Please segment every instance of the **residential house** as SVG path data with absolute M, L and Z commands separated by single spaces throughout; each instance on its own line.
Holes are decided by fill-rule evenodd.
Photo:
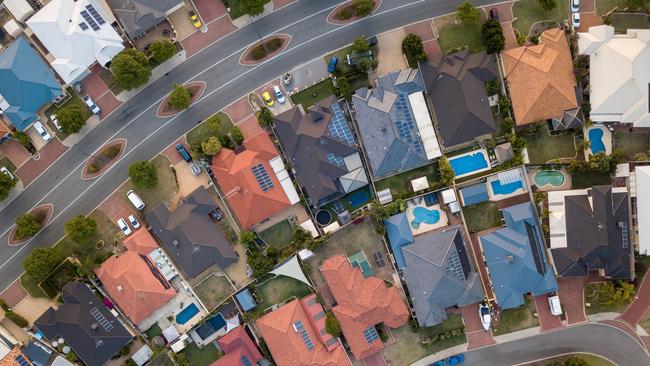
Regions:
M 124 49 L 123 40 L 112 26 L 112 19 L 108 18 L 99 2 L 95 0 L 52 0 L 25 22 L 49 53 L 46 58 L 57 73 L 66 84 L 71 85 L 80 81 L 90 73 L 89 68 L 96 63 L 107 68 L 112 59 Z
M 218 345 L 225 354 L 210 366 L 252 366 L 263 360 L 263 357 L 258 348 L 247 331 L 246 326 L 242 325 L 231 331 L 217 341 Z
M 62 94 L 62 89 L 51 70 L 32 47 L 26 37 L 19 37 L 7 48 L 0 52 L 0 110 L 7 122 L 11 123 L 18 131 L 25 131 L 38 117 L 37 112 L 44 106 L 49 104 Z M 3 134 L 0 130 L 0 140 Z
M 558 290 L 555 274 L 552 267 L 547 262 L 545 250 L 545 244 L 540 225 L 530 201 L 502 209 L 505 227 L 496 230 L 478 237 L 481 245 L 498 304 L 503 309 L 507 309 L 519 307 L 525 303 L 524 295 L 530 293 L 536 296 L 550 293 Z
M 184 6 L 183 0 L 108 0 L 109 5 L 127 34 L 131 39 L 135 39 L 143 35 L 150 29 L 165 21 L 167 17 Z
M 28 358 L 27 359 L 21 350 L 19 341 L 0 324 L 0 366 L 31 366 L 33 365 Z
M 347 366 L 351 365 L 348 355 L 338 339 L 326 332 L 325 327 L 326 316 L 323 308 L 317 301 L 316 296 L 312 294 L 302 299 L 296 299 L 257 319 L 256 324 L 257 329 L 266 343 L 277 366 L 303 366 L 312 365 Z
M 65 342 L 86 366 L 102 366 L 116 353 L 132 341 L 133 336 L 124 326 L 106 307 L 87 285 L 81 282 L 70 282 L 62 288 L 62 303 L 57 310 L 51 307 L 34 322 L 34 327 L 43 334 L 45 338 L 51 342 L 63 338 Z
M 590 118 L 595 122 L 610 122 L 631 123 L 635 127 L 650 127 L 650 67 L 650 29 L 628 29 L 625 34 L 615 34 L 614 27 L 607 25 L 589 27 L 589 32 L 578 33 L 579 37 L 578 46 L 580 54 L 589 56 L 590 112 Z
M 285 154 L 296 172 L 297 178 L 313 205 L 320 206 L 339 198 L 348 193 L 367 185 L 368 181 L 355 137 L 341 106 L 334 95 L 318 102 L 304 113 L 300 107 L 295 107 L 274 117 L 275 132 Z
M 36 2 L 32 1 L 31 3 L 27 0 L 5 0 L 1 3 L 17 21 L 23 22 L 30 16 L 39 8 L 40 2 Z
M 483 137 L 491 137 L 490 133 L 496 132 L 496 125 L 489 102 L 485 86 L 486 81 L 497 79 L 497 67 L 494 55 L 489 55 L 483 52 L 473 54 L 466 50 L 446 56 L 439 56 L 428 62 L 421 62 L 420 67 L 424 80 L 425 88 L 434 111 L 435 119 L 444 145 L 448 148 L 467 144 Z
M 0 144 L 4 143 L 3 142 L 8 140 L 11 136 L 11 130 L 8 125 L 4 123 L 0 117 Z
M 636 242 L 638 245 L 638 252 L 642 255 L 650 255 L 650 225 L 647 225 L 650 219 L 650 190 L 646 188 L 650 186 L 650 166 L 639 166 L 638 164 L 630 174 L 630 195 L 634 203 L 633 207 L 636 207 L 634 225 Z
M 409 317 L 409 311 L 402 297 L 400 289 L 395 286 L 388 287 L 383 280 L 373 276 L 365 277 L 361 270 L 358 266 L 352 266 L 348 258 L 341 256 L 334 256 L 325 260 L 321 265 L 320 270 L 336 303 L 331 310 L 339 322 L 343 334 L 355 358 L 361 360 L 383 350 L 383 344 L 378 335 L 377 326 L 381 325 L 391 328 L 397 328 L 405 325 Z
M 586 276 L 589 271 L 598 270 L 604 277 L 614 279 L 632 279 L 633 245 L 631 245 L 630 205 L 626 187 L 614 187 L 608 186 L 597 186 L 587 189 L 548 192 L 550 237 L 551 250 L 556 271 L 560 277 Z
M 251 229 L 254 225 L 267 219 L 300 201 L 292 181 L 285 169 L 284 163 L 278 154 L 273 142 L 265 131 L 261 131 L 246 139 L 235 151 L 224 147 L 212 160 L 212 171 L 233 212 L 242 228 Z
M 581 110 L 581 98 L 582 92 L 576 83 L 576 79 L 573 69 L 573 59 L 563 30 L 558 27 L 544 31 L 539 37 L 539 44 L 519 47 L 502 51 L 502 59 L 506 80 L 512 103 L 516 125 L 520 126 L 551 119 L 554 129 L 573 128 L 582 124 L 584 119 Z
M 190 278 L 194 278 L 214 264 L 218 265 L 222 270 L 239 260 L 238 254 L 232 248 L 229 242 L 209 216 L 217 207 L 205 188 L 199 187 L 188 196 L 181 200 L 177 208 L 172 211 L 163 203 L 159 204 L 152 212 L 148 213 L 145 217 L 151 228 L 152 233 L 157 237 L 165 250 L 180 269 Z
M 425 165 L 442 154 L 425 100 L 424 91 L 424 81 L 419 69 L 406 69 L 408 70 L 395 71 L 377 78 L 375 88 L 359 88 L 352 97 L 352 102 L 355 112 L 355 118 L 365 154 L 370 166 L 372 177 L 376 180 L 417 168 Z
M 53 350 L 47 347 L 38 341 L 34 340 L 29 342 L 22 351 L 23 353 L 33 366 L 50 366 L 50 361 L 53 355 Z

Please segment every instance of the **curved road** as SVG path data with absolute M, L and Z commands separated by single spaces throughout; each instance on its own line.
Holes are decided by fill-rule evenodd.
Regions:
M 94 208 L 127 178 L 127 166 L 134 161 L 148 159 L 157 154 L 200 121 L 265 83 L 303 63 L 346 45 L 360 35 L 370 36 L 412 23 L 454 11 L 461 0 L 384 0 L 375 14 L 350 24 L 337 26 L 326 22 L 327 15 L 341 0 L 300 0 L 256 21 L 254 25 L 237 30 L 196 54 L 164 77 L 151 84 L 115 111 L 51 166 L 0 213 L 0 289 L 6 288 L 23 272 L 22 261 L 31 248 L 49 246 L 58 241 L 63 233 L 63 224 L 75 214 L 90 212 Z M 51 203 L 55 207 L 53 217 L 48 226 L 26 244 L 16 247 L 7 246 L 7 235 L 17 216 L 40 204 Z M 200 79 L 207 83 L 206 93 L 191 108 L 172 118 L 162 119 L 156 117 L 156 110 L 161 99 L 170 91 L 173 82 L 183 83 Z M 102 176 L 90 181 L 80 179 L 81 168 L 88 154 L 92 153 L 108 141 L 120 137 L 128 140 L 127 150 L 121 160 Z M 258 41 L 258 32 L 264 36 L 280 32 L 289 34 L 293 37 L 288 49 L 277 57 L 258 66 L 241 66 L 238 61 L 244 48 Z M 473 3 L 480 5 L 496 2 L 489 0 L 480 0 Z

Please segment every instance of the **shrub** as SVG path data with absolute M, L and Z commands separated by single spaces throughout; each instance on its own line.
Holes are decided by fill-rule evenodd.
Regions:
M 17 226 L 16 233 L 16 239 L 20 240 L 26 238 L 34 236 L 41 228 L 41 220 L 37 217 L 29 213 L 25 213 L 18 216 L 15 221 Z
M 353 0 L 352 2 L 352 6 L 357 16 L 362 17 L 366 16 L 370 14 L 374 8 L 374 2 L 371 0 Z
M 167 40 L 156 40 L 149 45 L 149 50 L 151 53 L 153 58 L 156 62 L 161 63 L 171 58 L 176 52 L 176 46 L 171 42 Z
M 13 187 L 17 184 L 17 180 L 16 179 L 12 179 L 9 175 L 2 173 L 0 173 L 0 201 L 1 201 L 8 197 L 9 193 Z
M 499 21 L 491 18 L 486 21 L 482 26 L 482 35 L 486 45 L 487 51 L 489 54 L 501 52 L 505 47 L 505 36 L 504 38 L 502 27 Z
M 221 120 L 219 116 L 218 115 L 214 115 L 210 117 L 205 121 L 206 126 L 213 134 L 217 134 L 220 132 L 221 128 Z
M 32 154 L 36 153 L 36 150 L 31 141 L 31 140 L 27 134 L 23 132 L 17 131 L 11 131 L 15 139 Z
M 236 127 L 233 127 L 230 133 L 232 139 L 235 144 L 236 145 L 240 145 L 243 143 L 244 139 L 244 137 L 239 127 L 235 126 Z
M 208 138 L 203 142 L 202 141 L 201 147 L 204 154 L 208 156 L 213 156 L 219 153 L 219 152 L 222 148 L 219 138 L 213 136 Z
M 345 76 L 342 76 L 337 79 L 337 85 L 336 85 L 339 96 L 343 98 L 348 101 L 352 100 L 351 99 L 352 92 L 350 84 L 348 80 Z
M 190 106 L 191 96 L 188 90 L 183 86 L 175 83 L 173 86 L 173 90 L 170 94 L 168 103 L 169 107 L 177 110 L 181 110 L 186 109 Z
M 410 68 L 416 68 L 419 62 L 427 59 L 427 56 L 424 50 L 423 43 L 421 38 L 418 34 L 409 33 L 402 42 L 402 51 L 406 57 Z
M 128 171 L 130 179 L 132 179 L 134 186 L 141 188 L 152 188 L 156 186 L 158 182 L 157 171 L 156 166 L 152 163 L 148 161 L 140 161 L 130 164 Z
M 263 0 L 241 0 L 240 2 L 242 11 L 252 16 L 258 15 L 262 13 L 263 14 L 265 1 Z
M 347 20 L 351 18 L 355 15 L 355 12 L 353 8 L 349 6 L 346 6 L 337 13 L 336 17 L 340 20 Z
M 8 305 L 4 299 L 0 299 L 0 308 L 1 308 L 5 311 L 9 311 L 10 309 Z
M 273 118 L 272 112 L 266 107 L 264 106 L 263 105 L 257 115 L 258 121 L 261 126 L 265 128 L 272 126 Z
M 267 52 L 265 48 L 261 45 L 254 48 L 251 53 L 251 57 L 255 60 L 259 60 L 263 58 L 267 55 Z
M 87 171 L 90 173 L 95 173 L 99 171 L 100 170 L 100 166 L 95 162 L 93 162 L 88 166 Z
M 480 17 L 480 10 L 473 5 L 467 0 L 458 6 L 456 16 L 458 20 L 466 26 L 474 23 L 478 21 Z
M 8 311 L 4 313 L 6 317 L 17 325 L 22 328 L 24 328 L 28 326 L 28 321 L 20 315 L 12 311 Z
M 363 36 L 355 39 L 351 47 L 352 51 L 361 53 L 369 51 L 370 47 L 370 46 L 367 40 Z
M 57 113 L 57 117 L 61 125 L 62 132 L 68 134 L 77 133 L 82 129 L 86 122 L 84 114 L 84 107 L 80 105 L 75 103 L 60 109 Z
M 121 149 L 120 145 L 116 144 L 108 147 L 103 150 L 102 153 L 104 156 L 111 159 L 116 157 L 119 153 Z
M 92 219 L 88 217 L 81 215 L 77 215 L 64 224 L 64 231 L 67 236 L 73 241 L 77 243 L 86 243 L 96 234 L 97 230 L 97 223 Z

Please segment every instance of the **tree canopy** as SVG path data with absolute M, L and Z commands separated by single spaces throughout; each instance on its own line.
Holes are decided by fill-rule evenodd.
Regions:
M 351 99 L 352 92 L 350 84 L 347 78 L 347 77 L 342 76 L 337 79 L 337 84 L 336 86 L 338 90 L 338 94 L 349 102 Z
M 126 90 L 134 89 L 147 83 L 151 75 L 151 68 L 145 54 L 133 48 L 127 48 L 112 59 L 111 68 L 114 80 L 118 86 Z
M 267 1 L 261 0 L 240 0 L 240 4 L 242 11 L 252 16 L 255 16 L 260 14 L 264 12 L 264 6 L 266 2 Z
M 63 259 L 61 256 L 57 247 L 46 247 L 44 248 L 34 248 L 23 261 L 23 266 L 28 276 L 35 281 L 39 282 L 45 279 L 47 275 L 59 265 Z
M 482 26 L 482 34 L 486 44 L 487 52 L 489 54 L 501 52 L 505 47 L 505 39 L 502 28 L 500 22 L 494 19 L 490 18 Z
M 356 15 L 362 17 L 366 16 L 370 14 L 374 8 L 374 4 L 373 0 L 353 0 L 352 5 L 355 11 Z
M 217 155 L 222 148 L 222 146 L 218 137 L 212 136 L 208 138 L 201 144 L 202 150 L 205 155 L 212 156 Z
M 15 221 L 17 229 L 16 230 L 16 238 L 21 239 L 28 238 L 33 236 L 39 231 L 41 227 L 41 223 L 38 217 L 29 213 L 25 213 L 18 216 Z
M 67 236 L 73 241 L 77 243 L 87 243 L 97 232 L 97 223 L 92 219 L 88 217 L 81 215 L 77 215 L 64 224 L 64 231 Z
M 362 52 L 366 52 L 370 50 L 370 46 L 368 41 L 367 41 L 365 37 L 359 37 L 354 40 L 352 45 L 351 47 L 352 51 L 362 53 Z
M 59 110 L 56 115 L 60 123 L 62 131 L 67 134 L 77 133 L 82 129 L 86 122 L 84 110 L 85 107 L 79 104 L 75 103 L 64 107 Z
M 230 136 L 235 144 L 237 145 L 241 145 L 244 141 L 244 137 L 242 133 L 240 128 L 238 126 L 234 126 L 230 132 Z
M 172 93 L 170 94 L 168 103 L 170 107 L 179 110 L 187 109 L 190 105 L 191 97 L 189 91 L 182 86 L 178 84 L 174 84 Z
M 269 127 L 272 125 L 273 119 L 273 115 L 271 111 L 266 107 L 264 106 L 263 105 L 257 115 L 258 121 L 261 126 L 265 128 Z
M 443 156 L 444 157 L 440 157 L 438 161 L 440 178 L 442 183 L 447 187 L 452 182 L 455 176 L 455 173 L 449 162 L 447 158 Z
M 482 12 L 467 0 L 458 6 L 456 16 L 458 20 L 466 26 L 474 23 L 478 21 L 480 17 L 480 12 Z
M 17 182 L 16 179 L 11 178 L 8 174 L 2 173 L 0 173 L 0 201 L 1 201 L 7 198 L 11 189 L 15 186 Z
M 141 188 L 152 188 L 157 186 L 158 180 L 157 174 L 157 170 L 154 164 L 149 161 L 143 161 L 145 160 L 135 162 L 129 165 L 128 173 L 133 182 L 134 186 Z
M 417 67 L 419 62 L 427 59 L 427 55 L 424 49 L 423 43 L 421 37 L 418 35 L 413 33 L 409 33 L 402 42 L 402 50 L 406 57 L 409 65 L 409 67 L 413 68 Z
M 153 59 L 159 63 L 161 63 L 171 58 L 176 52 L 176 47 L 173 43 L 168 40 L 156 40 L 149 45 L 149 50 L 151 53 Z

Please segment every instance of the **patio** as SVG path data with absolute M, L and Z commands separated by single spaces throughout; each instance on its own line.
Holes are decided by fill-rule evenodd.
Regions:
M 431 204 L 433 202 L 427 202 L 424 196 L 421 196 L 407 201 L 407 208 L 406 210 L 407 218 L 410 224 L 410 228 L 413 235 L 417 235 L 449 225 L 449 220 L 446 213 L 439 203 Z
M 202 307 L 189 289 L 177 275 L 171 282 L 173 288 L 177 291 L 177 295 L 166 304 L 155 311 L 146 319 L 137 325 L 140 330 L 148 330 L 156 324 L 163 330 L 174 324 L 179 333 L 184 333 L 188 331 L 202 319 L 206 314 Z M 193 304 L 198 308 L 198 312 L 184 323 L 180 324 L 176 322 L 176 315 Z
M 487 177 L 486 182 L 487 191 L 491 201 L 499 201 L 525 193 L 527 190 L 522 171 L 520 169 L 510 170 L 511 171 L 501 172 Z
M 134 40 L 135 45 L 139 50 L 146 51 L 149 45 L 155 41 L 160 40 L 168 40 L 172 42 L 176 41 L 177 34 L 172 24 L 167 20 L 166 20 L 161 23 L 147 31 L 144 35 Z

